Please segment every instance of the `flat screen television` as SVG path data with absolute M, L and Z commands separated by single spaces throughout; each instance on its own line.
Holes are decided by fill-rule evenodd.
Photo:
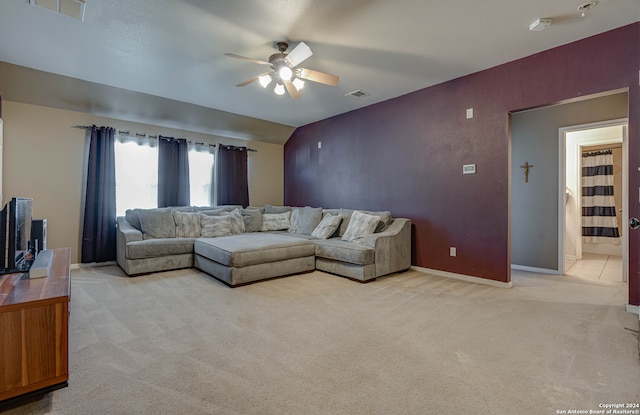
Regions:
M 4 207 L 0 214 L 0 249 L 2 262 L 0 265 L 0 274 L 28 271 L 31 265 L 30 242 L 32 215 L 32 198 L 20 198 L 16 197 L 11 199 Z

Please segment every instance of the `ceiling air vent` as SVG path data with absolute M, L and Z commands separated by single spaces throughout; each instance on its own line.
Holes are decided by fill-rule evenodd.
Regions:
M 49 10 L 58 13 L 83 21 L 85 4 L 85 0 L 29 0 L 30 4 L 38 6 Z
M 357 99 L 370 95 L 370 93 L 360 90 L 356 90 L 346 94 L 344 95 L 352 98 Z

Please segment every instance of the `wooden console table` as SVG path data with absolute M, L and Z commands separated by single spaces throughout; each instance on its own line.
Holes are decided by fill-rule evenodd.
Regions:
M 20 273 L 0 276 L 0 402 L 27 394 L 48 392 L 68 385 L 68 329 L 70 290 L 70 248 L 54 249 L 49 276 L 30 280 L 26 274 Z

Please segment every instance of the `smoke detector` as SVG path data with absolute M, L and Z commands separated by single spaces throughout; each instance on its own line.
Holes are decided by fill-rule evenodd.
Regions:
M 83 21 L 85 5 L 85 0 L 29 0 L 30 4 L 44 8 L 54 12 L 58 13 Z
M 596 6 L 598 2 L 596 1 L 592 1 L 581 4 L 578 8 L 578 11 L 581 12 L 581 17 L 585 17 L 587 12 Z
M 529 25 L 529 30 L 532 31 L 542 31 L 552 23 L 552 20 L 549 18 L 539 18 Z

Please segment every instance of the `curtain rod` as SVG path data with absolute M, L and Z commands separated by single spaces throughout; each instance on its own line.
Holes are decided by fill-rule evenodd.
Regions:
M 584 152 L 582 154 L 583 157 L 595 156 L 600 155 L 608 155 L 612 154 L 612 150 L 610 149 L 606 149 L 604 150 L 599 150 Z
M 160 135 L 149 135 L 145 133 L 134 133 L 136 137 L 145 137 L 168 140 L 168 137 L 164 137 Z M 91 130 L 93 126 L 80 125 L 76 125 L 71 127 L 80 129 Z M 130 131 L 117 130 L 117 133 L 122 134 L 130 135 Z M 198 145 L 203 145 L 206 143 L 200 142 L 194 142 L 187 140 L 188 143 L 192 143 Z M 247 151 L 252 152 L 257 152 L 257 150 L 250 148 L 246 148 Z M 216 144 L 207 144 L 211 147 L 216 147 Z M 225 147 L 236 147 L 234 146 L 229 146 L 225 145 Z

